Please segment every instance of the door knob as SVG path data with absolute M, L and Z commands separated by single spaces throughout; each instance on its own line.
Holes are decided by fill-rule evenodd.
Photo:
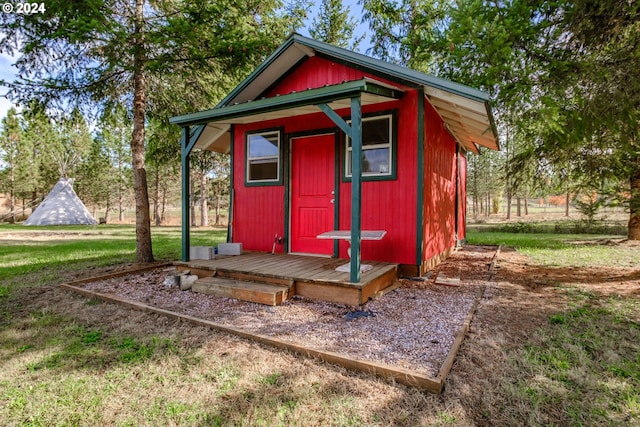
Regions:
M 331 199 L 330 202 L 331 204 L 335 203 L 335 199 Z

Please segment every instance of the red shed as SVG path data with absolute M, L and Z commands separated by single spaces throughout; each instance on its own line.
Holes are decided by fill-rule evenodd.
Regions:
M 242 242 L 244 250 L 271 252 L 275 237 L 282 238 L 277 250 L 285 253 L 348 258 L 347 247 L 351 249 L 350 282 L 360 281 L 360 260 L 381 261 L 398 264 L 405 275 L 421 275 L 465 239 L 466 179 L 466 155 L 482 146 L 498 150 L 497 136 L 487 94 L 468 87 L 294 34 L 214 109 L 172 118 L 170 122 L 182 126 L 183 177 L 188 176 L 189 154 L 194 147 L 230 153 L 232 161 L 232 191 L 229 242 Z M 189 257 L 188 180 L 183 179 L 183 262 Z

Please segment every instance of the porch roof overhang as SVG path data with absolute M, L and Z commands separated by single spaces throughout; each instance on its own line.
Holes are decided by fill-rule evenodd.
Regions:
M 251 101 L 171 118 L 170 123 L 182 126 L 205 126 L 198 134 L 194 147 L 214 151 L 228 153 L 230 149 L 230 138 L 229 129 L 232 124 L 245 124 L 269 120 L 317 113 L 322 111 L 317 105 L 326 104 L 333 110 L 348 109 L 351 104 L 350 98 L 360 97 L 362 105 L 368 105 L 397 100 L 402 96 L 403 91 L 398 88 L 368 78 L 364 79 L 278 96 Z

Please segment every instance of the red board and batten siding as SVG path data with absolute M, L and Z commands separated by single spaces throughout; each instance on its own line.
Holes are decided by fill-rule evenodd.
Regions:
M 353 68 L 343 64 L 333 62 L 317 56 L 313 56 L 306 60 L 274 87 L 269 90 L 264 96 L 269 97 L 288 94 L 292 92 L 300 92 L 310 89 L 322 87 L 326 85 L 334 85 L 349 81 L 359 80 L 366 77 L 388 84 L 398 85 L 378 76 Z
M 271 251 L 275 235 L 284 236 L 284 185 L 245 187 L 246 171 L 246 152 L 245 132 L 252 129 L 245 126 L 236 125 L 234 129 L 234 153 L 233 157 L 234 179 L 233 185 L 234 191 L 232 229 L 233 242 L 242 242 L 244 250 Z M 267 127 L 258 127 L 262 129 Z
M 456 186 L 456 143 L 445 128 L 444 124 L 430 103 L 425 100 L 424 177 L 424 197 L 423 216 L 424 222 L 423 261 L 428 261 L 455 246 L 455 208 Z
M 373 230 L 386 230 L 387 234 L 382 241 L 362 241 L 362 260 L 378 260 L 412 265 L 416 265 L 416 235 L 417 171 L 418 167 L 417 152 L 417 132 L 418 128 L 417 111 L 417 90 L 405 92 L 401 102 L 397 103 L 397 160 L 397 180 L 368 181 L 362 182 L 362 229 Z M 341 182 L 340 195 L 340 218 L 341 228 L 348 229 L 351 219 L 351 182 Z M 346 257 L 347 244 L 341 241 L 339 257 Z M 340 160 L 344 163 L 344 149 Z M 365 115 L 369 108 L 364 108 Z
M 387 234 L 382 241 L 363 241 L 361 259 L 383 261 L 415 265 L 416 242 L 417 164 L 417 91 L 407 91 L 401 100 L 372 106 L 363 106 L 363 115 L 379 112 L 397 111 L 397 180 L 363 182 L 362 196 L 362 229 L 386 230 Z M 243 247 L 248 250 L 271 251 L 275 234 L 284 235 L 285 219 L 285 185 L 253 187 L 245 186 L 246 163 L 245 150 L 245 132 L 278 127 L 284 128 L 284 144 L 289 144 L 288 135 L 318 129 L 324 130 L 337 127 L 325 114 L 320 113 L 311 115 L 234 127 L 234 186 L 233 241 L 243 243 Z M 276 86 L 269 91 L 268 95 L 282 94 L 358 79 L 368 75 L 361 71 L 317 57 L 311 57 Z M 344 158 L 344 141 L 340 146 L 340 198 L 339 229 L 350 229 L 351 183 L 342 181 Z M 346 244 L 341 241 L 339 256 L 346 258 Z M 350 109 L 337 111 L 343 117 L 350 116 Z

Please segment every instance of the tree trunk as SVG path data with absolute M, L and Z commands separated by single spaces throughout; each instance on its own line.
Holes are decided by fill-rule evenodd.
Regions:
M 195 201 L 195 194 L 193 182 L 192 177 L 190 177 L 191 182 L 190 189 L 190 214 L 191 226 L 196 227 L 196 222 Z
M 216 218 L 215 223 L 216 226 L 220 225 L 220 195 L 216 195 L 216 201 L 215 214 Z
M 485 214 L 486 216 L 490 216 L 491 212 L 491 197 L 490 192 L 487 192 L 486 197 L 486 205 Z
M 518 195 L 516 198 L 517 204 L 517 210 L 516 215 L 519 217 L 521 217 L 521 199 Z
M 529 196 L 525 195 L 524 200 L 524 208 L 525 216 L 528 216 L 528 197 Z
M 630 218 L 628 224 L 628 240 L 640 240 L 640 163 L 630 179 L 631 190 L 630 211 Z
M 201 190 L 201 226 L 204 227 L 208 225 L 208 207 L 206 191 L 206 185 L 207 177 L 204 171 L 201 174 L 200 184 Z
M 511 191 L 509 188 L 507 191 L 507 209 L 506 218 L 508 221 L 511 217 L 511 208 L 512 196 Z
M 569 217 L 569 206 L 570 198 L 570 194 L 567 190 L 565 202 L 565 217 Z
M 161 215 L 161 223 L 165 223 L 166 219 L 165 215 L 166 211 L 166 195 L 167 191 L 166 187 L 163 186 L 162 192 L 162 196 Z
M 108 224 L 110 221 L 110 217 L 111 205 L 110 200 L 107 200 L 105 212 L 105 217 L 104 215 L 105 220 L 105 224 Z
M 159 209 L 160 188 L 159 183 L 159 168 L 157 164 L 156 163 L 155 186 L 155 187 L 154 210 L 155 226 L 159 226 L 161 225 L 161 221 Z
M 143 24 L 144 0 L 136 0 L 134 46 L 134 64 L 133 77 L 134 83 L 133 116 L 133 129 L 131 143 L 134 189 L 136 209 L 136 250 L 138 262 L 154 262 L 152 249 L 148 190 L 145 166 L 145 149 L 144 145 L 145 129 L 146 87 L 144 64 L 144 35 Z

